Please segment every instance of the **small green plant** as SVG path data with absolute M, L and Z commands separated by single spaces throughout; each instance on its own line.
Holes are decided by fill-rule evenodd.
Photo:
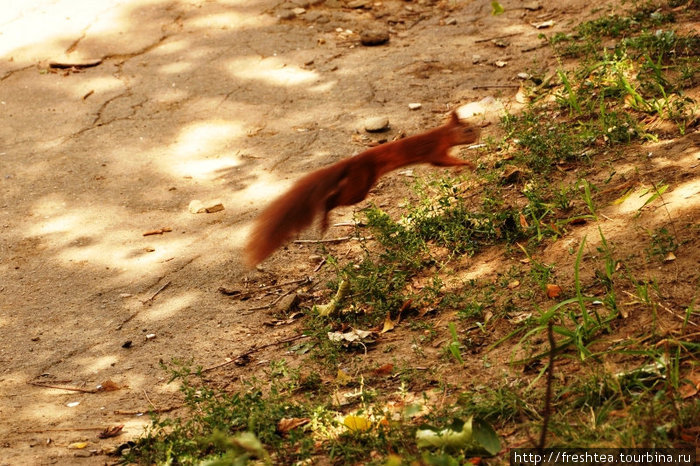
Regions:
M 447 344 L 447 349 L 454 359 L 461 364 L 465 364 L 461 354 L 461 344 L 457 334 L 456 328 L 453 322 L 449 322 L 448 326 L 451 337 L 451 341 Z
M 649 233 L 651 244 L 647 247 L 646 251 L 648 259 L 655 259 L 661 261 L 667 259 L 670 253 L 674 253 L 678 248 L 678 243 L 673 235 L 668 230 L 666 227 L 660 227 Z

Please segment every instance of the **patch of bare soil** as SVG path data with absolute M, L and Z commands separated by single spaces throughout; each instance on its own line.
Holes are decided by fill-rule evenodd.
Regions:
M 302 174 L 363 150 L 369 145 L 439 125 L 451 107 L 493 95 L 517 109 L 518 73 L 556 64 L 535 25 L 552 19 L 551 32 L 561 31 L 592 16 L 590 1 L 502 2 L 507 13 L 493 17 L 489 1 L 350 2 L 335 0 L 305 2 L 172 0 L 108 0 L 78 7 L 69 0 L 32 0 L 4 8 L 0 22 L 0 212 L 0 465 L 102 463 L 114 461 L 105 454 L 142 433 L 147 411 L 176 412 L 182 401 L 160 365 L 175 358 L 208 368 L 213 381 L 231 387 L 263 369 L 267 361 L 283 358 L 298 366 L 305 357 L 286 353 L 284 344 L 302 333 L 304 317 L 281 322 L 270 302 L 279 302 L 279 289 L 303 291 L 304 304 L 327 300 L 324 283 L 335 275 L 315 257 L 325 249 L 348 261 L 359 252 L 352 242 L 290 244 L 254 271 L 245 269 L 240 260 L 247 229 L 256 212 Z M 664 290 L 661 324 L 672 328 L 698 288 L 698 133 L 693 134 L 631 149 L 612 163 L 617 174 L 605 199 L 616 199 L 629 189 L 640 190 L 661 179 L 672 186 L 663 201 L 635 220 L 639 195 L 603 208 L 601 228 L 621 258 L 648 244 L 649 232 L 663 224 L 673 229 L 682 245 L 674 261 L 646 271 Z M 463 371 L 450 371 L 441 355 L 450 314 L 428 316 L 441 334 L 424 348 L 424 358 L 416 363 L 412 343 L 416 333 L 403 324 L 383 337 L 377 350 L 357 355 L 352 366 L 359 372 L 391 361 L 419 370 L 429 366 L 445 376 L 425 378 L 412 392 L 444 381 L 463 386 L 478 380 L 499 379 L 511 357 L 511 346 L 496 349 L 485 367 L 482 349 L 510 330 L 499 327 L 486 336 L 473 327 L 464 332 L 475 343 Z M 498 284 L 498 300 L 511 299 L 501 277 L 522 257 L 493 249 L 463 260 L 458 275 Z M 571 247 L 587 235 L 586 257 L 594 257 L 599 239 L 597 223 L 577 226 L 542 253 L 544 263 L 571 262 Z M 369 200 L 399 210 L 396 200 L 408 196 L 405 174 L 388 175 L 373 190 Z M 630 336 L 649 322 L 630 297 L 627 319 L 620 324 Z M 363 120 L 376 115 L 389 117 L 391 130 L 376 136 L 362 132 Z M 572 270 L 558 267 L 556 280 L 564 289 L 572 287 Z M 194 199 L 224 210 L 192 214 L 189 206 Z M 336 224 L 352 220 L 353 208 L 341 208 L 332 215 Z M 362 45 L 370 31 L 390 39 L 381 45 Z M 326 237 L 347 236 L 349 227 L 337 226 Z M 601 164 L 593 176 L 608 177 L 611 167 Z M 314 282 L 267 288 L 308 277 Z M 236 297 L 221 293 L 221 287 L 240 291 Z M 596 273 L 584 260 L 582 274 Z M 420 110 L 409 110 L 408 103 L 422 103 Z M 495 124 L 483 136 L 498 135 Z M 302 238 L 318 239 L 312 230 Z M 514 309 L 526 305 L 513 298 Z

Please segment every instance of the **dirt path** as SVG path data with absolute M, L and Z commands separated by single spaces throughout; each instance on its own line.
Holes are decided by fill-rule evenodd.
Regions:
M 79 464 L 101 464 L 109 460 L 101 453 L 139 434 L 146 420 L 133 412 L 174 406 L 174 392 L 158 362 L 192 358 L 206 368 L 259 342 L 275 341 L 293 334 L 284 328 L 260 331 L 267 314 L 244 312 L 257 304 L 234 302 L 217 291 L 220 286 L 243 287 L 246 282 L 262 285 L 311 275 L 316 264 L 308 258 L 314 247 L 296 247 L 295 261 L 280 253 L 253 273 L 240 266 L 241 245 L 254 212 L 302 173 L 362 150 L 371 141 L 414 133 L 439 124 L 449 107 L 496 94 L 513 104 L 520 74 L 535 63 L 546 68 L 550 55 L 532 24 L 554 19 L 554 31 L 584 19 L 582 1 L 567 1 L 531 10 L 532 2 L 512 1 L 501 16 L 492 16 L 489 0 L 461 1 L 314 2 L 114 0 L 84 2 L 38 0 L 20 3 L 0 15 L 0 413 L 0 464 L 75 464 L 75 456 L 90 456 Z M 388 116 L 392 129 L 379 137 L 358 131 L 366 117 Z M 360 34 L 373 28 L 389 32 L 389 43 L 372 47 L 360 44 Z M 194 215 L 187 209 L 192 200 L 224 204 L 224 211 Z M 91 393 L 36 386 L 42 384 L 90 389 L 111 380 L 121 389 Z M 124 424 L 122 437 L 98 440 L 102 428 Z M 349 219 L 352 209 L 339 209 L 336 219 Z M 86 449 L 68 449 L 71 443 L 88 441 Z M 142 233 L 162 228 L 170 231 L 149 236 Z M 403 189 L 389 178 L 386 189 Z M 420 110 L 408 110 L 411 102 L 422 103 Z M 505 37 L 497 44 L 487 39 Z

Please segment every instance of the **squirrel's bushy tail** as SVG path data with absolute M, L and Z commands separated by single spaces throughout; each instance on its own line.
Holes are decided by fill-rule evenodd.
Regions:
M 337 184 L 337 179 L 344 169 L 339 163 L 307 175 L 295 183 L 293 187 L 265 208 L 255 221 L 246 248 L 246 261 L 251 267 L 261 262 L 290 238 L 311 225 L 318 214 L 323 208 L 323 204 Z

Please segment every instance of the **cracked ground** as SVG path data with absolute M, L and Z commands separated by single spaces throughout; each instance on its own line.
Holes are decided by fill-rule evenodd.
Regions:
M 264 0 L 101 0 L 30 0 L 16 3 L 0 12 L 0 406 L 0 464 L 74 464 L 81 454 L 80 464 L 105 464 L 108 449 L 140 434 L 148 420 L 139 414 L 153 407 L 165 411 L 176 405 L 176 388 L 168 382 L 159 362 L 187 358 L 204 367 L 216 365 L 256 343 L 281 340 L 298 332 L 286 327 L 262 328 L 269 314 L 248 311 L 262 303 L 232 300 L 218 291 L 221 286 L 235 288 L 303 278 L 314 273 L 315 246 L 291 246 L 251 271 L 239 260 L 249 224 L 258 210 L 303 173 L 364 150 L 368 141 L 360 130 L 366 117 L 388 116 L 392 130 L 373 140 L 416 133 L 440 124 L 450 108 L 493 94 L 512 104 L 518 85 L 516 75 L 535 63 L 544 67 L 552 60 L 531 22 L 555 17 L 555 31 L 590 15 L 583 1 L 568 1 L 536 11 L 515 8 L 510 15 L 492 16 L 490 1 L 411 2 L 386 0 L 369 9 L 349 9 L 340 1 L 283 3 Z M 390 43 L 375 47 L 361 46 L 358 33 L 377 27 L 389 28 Z M 192 200 L 223 204 L 225 210 L 195 215 L 187 209 Z M 390 200 L 404 188 L 393 174 L 376 189 Z M 124 424 L 122 437 L 99 440 L 96 435 L 107 426 Z M 510 46 L 496 49 L 488 38 L 512 36 Z M 353 209 L 340 208 L 333 221 L 351 221 Z M 87 454 L 67 447 L 87 440 Z M 112 381 L 119 390 L 94 391 Z M 260 360 L 278 358 L 273 347 Z M 407 108 L 412 101 L 423 104 L 417 112 Z M 306 11 L 292 18 L 290 10 L 303 7 Z M 231 367 L 231 379 L 242 376 Z M 162 228 L 162 234 L 142 235 Z M 474 54 L 484 58 L 474 65 Z

